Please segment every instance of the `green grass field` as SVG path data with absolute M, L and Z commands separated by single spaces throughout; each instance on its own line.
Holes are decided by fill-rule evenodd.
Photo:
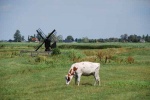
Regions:
M 58 44 L 58 46 L 67 45 L 76 45 L 77 50 L 72 47 L 69 49 L 65 48 L 61 49 L 61 55 L 40 55 L 33 57 L 30 56 L 30 53 L 24 53 L 20 54 L 20 50 L 33 50 L 37 43 L 4 43 L 0 42 L 0 99 L 3 100 L 64 100 L 150 100 L 150 43 L 111 43 L 81 44 L 76 43 L 72 44 Z M 70 85 L 66 87 L 65 81 L 65 77 L 72 63 L 76 62 L 78 61 L 92 61 L 101 63 L 100 78 L 101 76 L 101 86 L 93 86 L 94 80 L 93 76 L 85 77 L 81 77 L 80 86 L 76 86 L 73 79 Z M 110 48 L 108 47 L 104 49 L 90 49 L 86 48 L 82 49 L 77 48 L 77 45 L 91 46 L 91 48 L 99 46 L 112 45 L 116 45 L 120 48 Z M 105 64 L 105 62 L 107 55 L 109 58 Z M 44 47 L 41 48 L 40 51 L 44 51 Z M 130 57 L 131 59 L 127 59 Z

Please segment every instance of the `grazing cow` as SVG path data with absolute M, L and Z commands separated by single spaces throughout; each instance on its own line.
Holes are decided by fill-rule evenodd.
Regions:
M 93 75 L 95 79 L 95 83 L 94 84 L 95 86 L 97 82 L 99 86 L 100 84 L 100 80 L 99 73 L 100 67 L 100 63 L 86 62 L 80 62 L 76 63 L 72 64 L 72 65 L 68 73 L 65 78 L 66 79 L 66 83 L 68 86 L 71 81 L 74 75 L 75 79 L 75 84 L 77 84 L 79 86 L 81 75 L 86 76 Z

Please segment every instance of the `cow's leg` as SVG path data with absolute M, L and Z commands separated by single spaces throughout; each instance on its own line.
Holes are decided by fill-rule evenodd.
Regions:
M 100 78 L 99 77 L 95 77 L 94 75 L 95 81 L 94 86 L 98 83 L 99 86 L 100 84 Z
M 95 86 L 96 85 L 96 81 L 95 72 L 93 75 L 95 80 L 94 85 Z
M 98 74 L 98 77 L 95 79 L 97 80 L 99 87 L 100 85 L 100 78 Z
M 81 76 L 82 74 L 77 74 L 77 79 L 78 87 L 80 82 Z
M 99 75 L 97 76 L 95 76 L 95 84 L 94 84 L 95 86 L 97 82 L 100 87 L 100 79 Z
M 77 79 L 78 77 L 75 73 L 75 84 L 77 84 Z
M 95 81 L 94 85 L 96 85 L 97 82 L 99 86 L 100 84 L 100 79 L 99 74 L 99 70 L 96 70 L 94 74 Z

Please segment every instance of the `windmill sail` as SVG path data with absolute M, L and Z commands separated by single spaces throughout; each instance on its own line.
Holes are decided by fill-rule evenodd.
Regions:
M 46 37 L 46 36 L 43 31 L 39 28 L 40 29 L 38 29 L 40 33 Z
M 47 37 L 48 38 L 55 32 L 55 28 Z
M 42 43 L 43 44 L 41 44 L 37 47 L 35 51 L 36 51 L 44 44 L 44 40 Z
M 38 30 L 37 29 L 38 36 L 39 34 L 41 38 L 44 39 L 45 39 L 41 32 Z

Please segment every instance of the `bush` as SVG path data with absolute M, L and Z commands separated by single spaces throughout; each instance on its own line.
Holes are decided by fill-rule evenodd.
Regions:
M 52 55 L 56 55 L 61 54 L 60 49 L 58 48 L 54 48 L 52 54 Z
M 104 55 L 105 54 L 101 51 L 98 51 L 97 53 L 97 57 L 101 60 L 99 61 L 102 61 L 102 59 Z
M 127 62 L 131 64 L 132 63 L 134 63 L 134 58 L 130 56 L 127 58 Z
M 45 62 L 47 58 L 44 56 L 38 56 L 35 58 L 35 62 Z
M 68 56 L 72 61 L 76 62 L 80 61 L 81 57 L 82 58 L 86 56 L 81 52 L 79 50 L 75 50 L 73 49 L 68 52 Z
M 0 47 L 1 49 L 5 47 L 5 45 L 0 45 Z

